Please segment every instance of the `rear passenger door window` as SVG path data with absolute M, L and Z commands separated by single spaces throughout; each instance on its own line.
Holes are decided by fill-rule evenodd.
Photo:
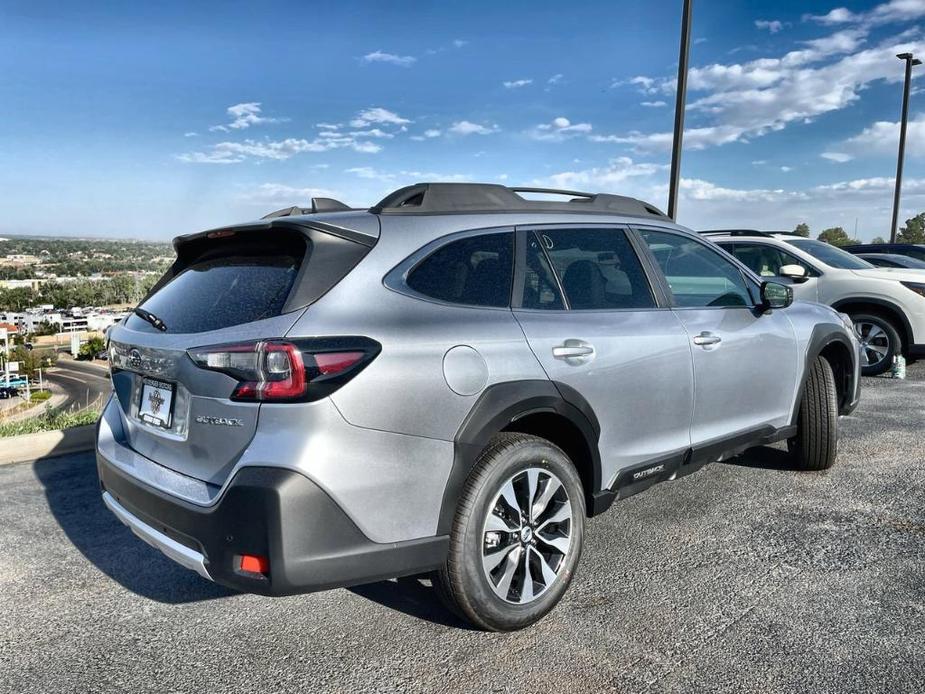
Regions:
M 509 307 L 513 268 L 513 234 L 508 232 L 471 236 L 453 241 L 435 251 L 411 270 L 406 282 L 409 288 L 425 296 L 445 302 L 472 306 Z
M 645 273 L 624 229 L 616 228 L 582 228 L 568 229 L 558 228 L 528 232 L 526 253 L 522 304 L 524 308 L 585 310 L 654 309 L 656 303 Z
M 755 304 L 740 268 L 722 255 L 705 244 L 682 234 L 640 229 L 640 233 L 650 249 L 667 280 L 676 304 L 680 307 L 749 307 Z

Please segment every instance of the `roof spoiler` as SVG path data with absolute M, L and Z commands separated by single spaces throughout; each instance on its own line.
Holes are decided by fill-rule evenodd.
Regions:
M 263 220 L 290 216 L 310 214 L 325 212 L 348 211 L 354 209 L 342 202 L 332 198 L 320 197 L 315 197 L 311 199 L 311 208 L 304 208 L 296 206 L 281 209 L 270 213 L 262 217 Z

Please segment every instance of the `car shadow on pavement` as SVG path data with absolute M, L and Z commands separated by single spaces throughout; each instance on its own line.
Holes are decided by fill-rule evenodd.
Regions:
M 353 593 L 383 606 L 413 617 L 444 626 L 465 630 L 473 630 L 472 625 L 453 614 L 442 604 L 428 577 L 419 575 L 406 577 L 353 587 L 349 589 Z
M 772 470 L 790 471 L 797 470 L 792 458 L 786 449 L 767 446 L 760 446 L 748 450 L 739 455 L 724 461 L 727 464 L 739 466 Z
M 53 517 L 72 543 L 96 568 L 127 589 L 143 597 L 165 603 L 178 604 L 232 596 L 238 593 L 211 582 L 176 564 L 138 538 L 109 511 L 103 503 L 93 453 L 84 453 L 61 457 L 53 453 L 32 463 L 34 473 L 43 486 L 47 502 Z

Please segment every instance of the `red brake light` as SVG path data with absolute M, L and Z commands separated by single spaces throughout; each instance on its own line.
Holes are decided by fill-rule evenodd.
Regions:
M 315 363 L 319 371 L 324 375 L 335 374 L 341 372 L 357 363 L 365 356 L 365 352 L 332 352 L 330 353 L 321 353 L 313 355 Z
M 332 392 L 356 374 L 379 353 L 379 344 L 367 338 L 315 338 L 296 342 L 276 340 L 205 347 L 189 351 L 189 356 L 201 368 L 222 372 L 238 380 L 230 399 L 237 401 L 302 401 L 318 399 Z

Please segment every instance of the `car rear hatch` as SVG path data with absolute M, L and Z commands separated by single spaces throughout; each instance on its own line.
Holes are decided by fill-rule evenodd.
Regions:
M 111 330 L 109 349 L 115 395 L 124 421 L 125 445 L 160 465 L 211 484 L 221 485 L 255 434 L 260 408 L 259 399 L 237 398 L 241 380 L 198 357 L 205 346 L 226 353 L 260 350 L 270 341 L 284 337 L 305 309 L 345 276 L 368 252 L 376 238 L 325 225 L 325 230 L 283 220 L 204 233 L 176 239 L 177 260 L 125 322 Z

